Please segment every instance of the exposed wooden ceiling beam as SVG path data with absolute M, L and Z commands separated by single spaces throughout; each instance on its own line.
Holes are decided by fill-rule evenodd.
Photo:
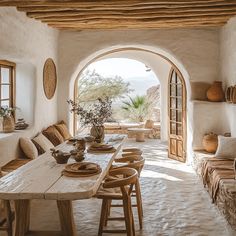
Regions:
M 132 0 L 111 0 L 107 1 L 101 0 L 82 0 L 78 1 L 74 0 L 75 1 L 57 0 L 48 0 L 44 1 L 36 0 L 31 1 L 17 0 L 13 1 L 9 0 L 1 0 L 0 2 L 0 6 L 52 6 L 56 6 L 83 7 L 81 6 L 86 7 L 94 5 L 101 6 L 118 6 L 116 5 L 125 6 L 151 5 L 170 4 L 181 5 L 186 4 L 184 5 L 193 4 L 207 4 L 228 3 L 235 2 L 232 0 L 226 0 L 228 1 L 222 0 L 157 0 L 152 1 Z
M 29 12 L 28 11 L 27 16 L 37 19 L 42 20 L 52 20 L 52 19 L 56 20 L 63 19 L 65 20 L 81 18 L 91 19 L 100 17 L 101 18 L 108 18 L 115 19 L 120 17 L 128 19 L 139 19 L 148 18 L 153 19 L 163 17 L 170 17 L 168 18 L 178 17 L 185 16 L 183 17 L 200 16 L 212 16 L 217 15 L 215 16 L 221 15 L 228 16 L 230 17 L 235 15 L 236 11 L 236 5 L 234 8 L 225 10 L 224 11 L 218 10 L 206 10 L 206 9 L 202 11 L 200 10 L 179 11 L 152 11 L 138 12 L 140 11 L 130 12 L 128 15 L 126 12 L 110 11 L 106 11 L 84 12 L 77 11 L 51 12 L 44 13 L 40 12 L 34 13 Z
M 63 5 L 49 6 L 43 5 L 45 6 L 36 6 L 32 5 L 26 6 L 19 6 L 17 5 L 18 10 L 23 11 L 32 12 L 36 12 L 41 11 L 39 12 L 57 11 L 74 10 L 78 10 L 82 11 L 83 10 L 87 11 L 104 10 L 128 11 L 151 9 L 156 10 L 160 9 L 161 10 L 170 9 L 168 10 L 180 9 L 184 10 L 190 8 L 194 9 L 195 8 L 220 9 L 224 10 L 224 7 L 228 7 L 228 8 L 236 6 L 236 1 L 234 0 L 234 2 L 229 2 L 225 3 L 221 2 L 211 3 L 207 2 L 203 3 L 199 3 L 183 4 L 181 5 L 173 3 L 173 4 L 168 3 L 166 4 L 151 4 L 149 5 L 145 4 L 136 6 L 130 5 L 128 3 L 125 5 L 122 4 L 118 5 L 111 5 L 107 4 L 102 6 L 98 5 L 91 5 L 91 4 L 87 6 L 82 5 L 72 6 Z M 0 5 L 1 7 L 1 2 Z
M 172 28 L 195 27 L 220 26 L 226 23 L 230 17 L 236 15 L 236 0 L 145 0 L 111 0 L 107 1 L 103 0 L 35 0 L 26 1 L 18 0 L 13 1 L 7 0 L 0 0 L 0 6 L 16 6 L 18 10 L 26 12 L 27 16 L 34 18 L 59 29 L 74 29 L 78 30 L 87 29 L 118 29 L 127 28 L 131 29 L 150 28 Z
M 166 23 L 155 25 L 150 25 L 149 23 L 148 27 L 143 25 L 139 25 L 135 27 L 135 28 L 129 25 L 118 25 L 110 27 L 106 25 L 99 25 L 99 26 L 99 30 L 117 30 L 126 29 L 133 30 L 152 29 L 166 29 L 185 28 L 192 28 L 211 27 L 217 27 L 222 26 L 227 22 L 218 21 L 220 22 L 211 22 L 205 23 L 198 21 L 200 22 L 188 22 L 180 24 L 178 23 L 172 23 L 164 24 Z M 93 25 L 86 26 L 79 24 L 65 24 L 61 23 L 63 24 L 48 24 L 49 26 L 57 28 L 61 30 L 72 30 L 77 31 L 78 29 L 83 30 L 97 30 L 98 28 L 98 27 L 97 27 Z

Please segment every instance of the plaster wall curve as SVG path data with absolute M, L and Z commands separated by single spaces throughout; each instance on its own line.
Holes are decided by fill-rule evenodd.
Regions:
M 51 28 L 44 24 L 29 18 L 22 12 L 17 11 L 16 8 L 10 7 L 0 7 L 0 59 L 12 61 L 16 63 L 16 105 L 24 111 L 23 115 L 27 122 L 29 122 L 31 127 L 24 131 L 16 132 L 9 134 L 0 134 L 0 166 L 12 159 L 16 158 L 20 155 L 18 143 L 19 137 L 26 136 L 31 137 L 48 125 L 57 121 L 57 92 L 51 100 L 49 100 L 45 97 L 43 89 L 43 68 L 45 60 L 51 56 L 57 65 L 57 53 L 58 31 Z

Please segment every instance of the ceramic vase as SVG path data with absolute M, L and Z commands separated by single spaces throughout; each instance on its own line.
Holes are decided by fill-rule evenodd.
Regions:
M 14 119 L 11 115 L 9 116 L 4 116 L 3 119 L 2 124 L 2 128 L 4 133 L 9 133 L 14 131 L 15 127 L 15 124 Z
M 145 128 L 153 129 L 152 128 L 154 127 L 154 121 L 152 120 L 147 120 L 145 124 Z
M 92 127 L 90 131 L 91 137 L 92 135 L 95 139 L 95 142 L 100 143 L 102 143 L 104 139 L 104 126 L 92 126 Z
M 222 82 L 220 81 L 214 81 L 214 82 L 211 86 L 207 91 L 207 97 L 209 101 L 214 102 L 222 102 L 224 99 L 224 92 L 222 86 Z
M 203 144 L 204 150 L 205 150 L 210 153 L 215 153 L 217 149 L 218 145 L 218 135 L 213 133 L 209 133 L 209 134 L 204 135 L 203 140 Z

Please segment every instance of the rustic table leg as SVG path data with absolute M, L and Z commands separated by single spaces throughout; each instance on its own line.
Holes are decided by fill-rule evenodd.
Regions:
M 61 226 L 61 228 L 63 236 L 75 236 L 76 234 L 76 229 L 74 221 L 73 211 L 72 206 L 72 202 L 68 200 L 58 200 L 57 203 L 59 214 Z
M 23 236 L 29 231 L 30 219 L 30 200 L 16 200 L 14 201 L 15 205 L 15 236 Z
M 144 132 L 137 132 L 136 135 L 136 142 L 144 142 L 145 140 L 145 136 Z

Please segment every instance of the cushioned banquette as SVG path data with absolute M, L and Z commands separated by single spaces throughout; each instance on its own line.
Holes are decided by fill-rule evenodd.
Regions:
M 23 137 L 18 138 L 18 143 L 17 143 L 19 151 L 19 156 L 13 158 L 3 165 L 2 166 L 1 168 L 3 172 L 9 172 L 16 169 L 21 166 L 25 164 L 31 160 L 36 158 L 46 152 L 50 151 L 50 149 L 62 143 L 68 139 L 72 137 L 71 136 L 67 127 L 67 126 L 63 120 L 58 123 L 50 126 L 39 133 L 34 137 L 33 138 Z
M 204 151 L 195 151 L 194 156 L 194 166 L 198 175 L 202 178 L 203 183 L 212 198 L 212 202 L 216 204 L 227 220 L 233 229 L 236 230 L 236 181 L 235 176 L 234 163 L 236 156 L 236 138 L 219 136 L 218 139 L 218 148 L 215 154 L 211 154 Z

